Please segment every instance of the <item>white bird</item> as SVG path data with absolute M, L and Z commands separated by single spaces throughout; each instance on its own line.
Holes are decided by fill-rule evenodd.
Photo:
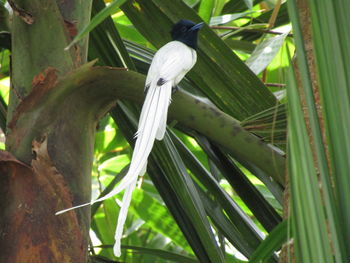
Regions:
M 155 139 L 162 140 L 166 130 L 166 126 L 168 107 L 171 101 L 171 93 L 176 90 L 177 84 L 181 81 L 187 72 L 195 65 L 197 58 L 196 52 L 198 31 L 202 27 L 203 23 L 196 24 L 188 20 L 181 20 L 174 25 L 171 31 L 172 41 L 160 48 L 155 54 L 147 75 L 145 86 L 146 97 L 142 108 L 136 135 L 136 141 L 129 169 L 127 173 L 118 186 L 109 193 L 101 198 L 90 202 L 57 212 L 56 215 L 61 214 L 70 210 L 104 200 L 114 196 L 125 189 L 118 220 L 115 236 L 114 254 L 118 257 L 121 255 L 120 246 L 123 228 L 125 222 L 133 191 L 136 185 L 138 175 L 142 176 L 146 171 L 148 157 L 152 149 Z

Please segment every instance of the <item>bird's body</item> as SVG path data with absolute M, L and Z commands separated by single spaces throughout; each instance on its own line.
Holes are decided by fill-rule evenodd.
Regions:
M 174 90 L 179 82 L 181 81 L 186 74 L 194 65 L 196 63 L 197 57 L 196 51 L 192 48 L 178 41 L 171 41 L 158 50 L 153 59 L 147 75 L 145 87 L 147 93 L 153 89 L 157 89 L 157 88 Z M 167 106 L 163 115 L 164 116 L 163 121 L 160 125 L 156 138 L 156 139 L 161 140 L 164 136 L 167 113 Z M 167 91 L 167 96 L 166 100 L 170 101 L 171 99 L 167 97 L 172 94 Z M 147 105 L 147 99 L 143 105 Z M 139 133 L 142 126 L 139 125 Z M 140 120 L 143 119 L 141 114 Z
M 92 204 L 112 197 L 125 189 L 125 191 L 119 215 L 115 237 L 114 254 L 120 257 L 120 242 L 128 208 L 130 204 L 132 193 L 136 185 L 137 179 L 139 175 L 143 175 L 146 171 L 148 157 L 152 149 L 155 140 L 163 140 L 166 129 L 168 107 L 171 101 L 172 91 L 194 65 L 197 59 L 196 49 L 197 45 L 197 33 L 203 24 L 195 24 L 191 21 L 187 20 L 181 20 L 174 25 L 171 33 L 173 40 L 162 47 L 157 51 L 153 59 L 148 72 L 145 84 L 146 97 L 142 108 L 136 135 L 136 141 L 130 165 L 128 172 L 117 187 L 103 197 L 87 204 Z M 86 205 L 86 204 L 63 210 L 57 213 L 61 213 Z
M 147 75 L 146 82 L 146 87 L 151 84 L 152 80 L 161 78 L 167 81 L 173 81 L 173 85 L 177 85 L 182 79 L 185 75 L 194 65 L 196 63 L 197 57 L 196 51 L 192 48 L 181 42 L 176 40 L 168 43 L 159 49 L 155 55 L 153 59 Z
M 166 130 L 166 126 L 168 107 L 171 101 L 171 96 L 173 88 L 182 80 L 185 75 L 193 66 L 196 63 L 197 55 L 195 50 L 179 41 L 171 41 L 158 50 L 153 59 L 147 75 L 145 86 L 146 96 L 141 112 L 138 128 L 136 135 L 136 141 L 129 170 L 121 183 L 108 195 L 112 196 L 126 187 L 126 191 L 124 195 L 121 209 L 118 220 L 117 229 L 115 234 L 114 255 L 120 256 L 120 242 L 123 228 L 127 214 L 127 209 L 130 204 L 132 192 L 136 185 L 136 180 L 139 175 L 143 175 L 146 171 L 148 157 L 152 149 L 155 139 L 162 140 Z M 128 186 L 124 185 L 132 181 Z

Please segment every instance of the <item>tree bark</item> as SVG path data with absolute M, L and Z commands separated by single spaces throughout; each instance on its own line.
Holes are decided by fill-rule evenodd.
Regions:
M 329 155 L 324 126 L 324 121 L 322 116 L 318 80 L 315 59 L 312 32 L 311 17 L 309 5 L 307 1 L 300 0 L 296 0 L 296 4 L 298 8 L 299 21 L 300 21 L 304 47 L 307 58 L 309 72 L 318 116 L 322 132 L 323 140 L 327 156 L 328 157 Z M 306 102 L 300 71 L 297 62 L 298 58 L 297 58 L 293 65 L 295 70 L 299 94 L 300 94 L 300 99 L 303 109 L 305 121 L 310 141 L 311 148 L 316 169 L 318 166 L 318 159 L 316 153 L 314 138 L 311 131 L 310 118 L 308 106 Z M 279 262 L 281 263 L 290 262 L 295 262 L 294 248 L 295 246 L 294 242 L 290 242 L 285 244 L 282 250 Z M 289 178 L 286 178 L 286 185 L 284 197 L 284 218 L 286 219 L 290 217 L 290 191 Z M 288 172 L 285 176 L 289 176 Z M 326 159 L 329 163 L 329 158 Z
M 90 214 L 89 209 L 84 209 L 59 217 L 53 215 L 58 209 L 90 199 L 90 175 L 94 138 L 94 126 L 78 126 L 84 117 L 81 112 L 74 111 L 74 107 L 69 107 L 64 111 L 42 108 L 47 119 L 41 121 L 36 119 L 35 113 L 26 115 L 33 106 L 37 106 L 46 91 L 55 87 L 58 78 L 64 76 L 87 61 L 87 39 L 81 42 L 68 51 L 64 50 L 74 36 L 90 19 L 91 1 L 18 0 L 9 1 L 14 12 L 11 28 L 12 42 L 12 62 L 10 99 L 7 118 L 8 122 L 6 147 L 9 152 L 1 152 L 0 191 L 2 195 L 1 210 L 3 214 L 0 219 L 0 246 L 3 252 L 0 256 L 0 262 L 86 262 Z M 59 115 L 53 122 L 44 123 L 54 114 Z M 24 116 L 27 122 L 16 122 Z M 73 102 L 68 100 L 61 103 L 67 105 Z M 74 102 L 78 108 L 79 104 Z

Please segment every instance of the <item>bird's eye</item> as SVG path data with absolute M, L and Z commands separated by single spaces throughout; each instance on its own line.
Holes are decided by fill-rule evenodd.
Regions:
M 181 28 L 181 32 L 186 32 L 187 30 L 187 28 L 185 26 Z

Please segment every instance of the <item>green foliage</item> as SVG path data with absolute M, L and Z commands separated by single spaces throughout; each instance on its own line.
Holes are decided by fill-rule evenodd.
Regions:
M 317 88 L 321 97 L 321 101 L 313 94 L 315 86 L 312 77 L 312 69 L 306 58 L 306 48 L 301 31 L 301 23 L 297 11 L 296 1 L 289 1 L 288 5 L 294 29 L 300 75 L 301 89 L 297 89 L 295 76 L 290 71 L 289 76 L 288 94 L 290 113 L 294 126 L 289 125 L 290 141 L 290 153 L 289 164 L 291 172 L 296 176 L 291 177 L 292 205 L 292 222 L 294 231 L 296 250 L 296 257 L 299 261 L 336 262 L 346 262 L 349 255 L 347 247 L 349 235 L 349 213 L 347 208 L 350 202 L 349 193 L 344 186 L 349 183 L 348 173 L 349 169 L 348 132 L 349 120 L 345 117 L 349 112 L 349 102 L 347 98 L 349 93 L 349 74 L 345 69 L 349 56 L 348 37 L 342 30 L 346 17 L 344 10 L 345 6 L 340 7 L 339 1 L 318 4 L 314 1 L 309 1 L 313 39 L 312 43 L 314 50 L 316 67 L 318 75 Z M 307 110 L 308 122 L 305 122 L 303 110 L 300 100 L 300 90 L 302 90 Z M 318 115 L 317 102 L 322 110 L 322 115 Z M 328 147 L 324 147 L 326 142 Z
M 272 106 L 276 104 L 276 99 L 271 93 L 263 84 L 224 43 L 213 31 L 204 26 L 199 35 L 199 42 L 198 61 L 193 69 L 188 75 L 189 79 L 215 104 L 226 113 L 240 120 L 246 117 Z M 180 0 L 174 1 L 139 1 L 138 5 L 128 2 L 121 8 L 133 23 L 147 39 L 157 47 L 161 46 L 170 40 L 169 29 L 173 23 L 184 17 L 195 21 L 199 21 L 200 17 Z
M 260 73 L 270 64 L 283 44 L 285 39 L 289 32 L 284 33 L 284 34 L 266 39 L 257 45 L 255 49 L 252 53 L 250 57 L 246 60 L 246 63 L 253 72 L 258 75 Z
M 125 234 L 122 244 L 123 253 L 122 260 L 129 262 L 239 262 L 243 255 L 247 258 L 251 257 L 262 241 L 264 234 L 272 230 L 280 221 L 280 199 L 275 197 L 281 194 L 281 189 L 276 182 L 269 182 L 266 186 L 254 177 L 259 174 L 259 178 L 269 178 L 265 174 L 256 172 L 250 164 L 240 165 L 234 156 L 226 153 L 224 149 L 214 145 L 206 146 L 205 139 L 175 123 L 163 142 L 157 143 L 154 148 L 146 177 L 139 182 L 141 187 L 134 193 L 126 224 Z M 263 14 L 256 5 L 252 11 L 251 1 L 247 1 L 236 11 L 227 14 L 223 11 L 228 4 L 224 1 L 178 1 L 140 1 L 132 3 L 128 1 L 114 1 L 105 6 L 101 0 L 94 0 L 92 10 L 92 21 L 83 27 L 68 47 L 89 36 L 89 59 L 99 58 L 99 65 L 124 67 L 146 73 L 155 49 L 170 39 L 168 34 L 171 23 L 185 15 L 188 19 L 199 20 L 200 16 L 208 23 L 231 26 L 241 25 L 251 16 L 257 18 Z M 181 87 L 194 94 L 198 95 L 201 100 L 213 101 L 219 108 L 230 114 L 242 119 L 275 105 L 276 101 L 271 92 L 263 84 L 235 54 L 238 50 L 229 48 L 220 37 L 224 36 L 226 42 L 241 48 L 249 44 L 249 53 L 258 42 L 242 42 L 240 34 L 230 34 L 231 30 L 222 29 L 212 30 L 205 28 L 201 33 L 199 57 L 199 63 L 189 77 L 181 83 Z M 126 173 L 132 150 L 134 132 L 136 127 L 139 107 L 124 101 L 119 103 L 119 109 L 112 110 L 111 115 L 103 118 L 97 128 L 96 135 L 93 168 L 93 197 L 102 196 L 115 186 Z M 114 242 L 114 231 L 119 211 L 120 194 L 115 199 L 92 205 L 91 244 L 91 262 L 98 262 L 115 259 L 111 249 Z M 1 68 L 6 77 L 8 73 L 8 64 L 2 63 Z M 0 53 L 6 62 L 8 51 L 4 50 Z M 231 171 L 235 173 L 236 178 L 231 177 Z M 158 18 L 155 22 L 149 17 Z M 118 7 L 124 3 L 121 11 Z M 2 92 L 2 99 L 6 95 Z
M 280 156 L 287 154 L 291 189 L 290 218 L 282 222 L 283 185 L 246 158 L 227 150 L 224 145 L 218 145 L 196 131 L 175 122 L 169 123 L 165 140 L 156 143 L 149 159 L 148 171 L 144 178 L 140 178 L 132 199 L 122 242 L 122 258 L 115 259 L 112 250 L 121 194 L 91 207 L 91 262 L 111 262 L 118 260 L 125 262 L 243 262 L 277 262 L 280 249 L 285 242 L 294 243 L 296 262 L 345 262 L 349 255 L 345 245 L 350 243 L 350 214 L 347 208 L 350 201 L 349 187 L 349 121 L 350 111 L 348 83 L 350 78 L 347 68 L 349 35 L 346 30 L 346 3 L 343 8 L 337 1 L 309 1 L 324 123 L 324 128 L 318 117 L 295 0 L 283 2 L 273 28 L 267 28 L 274 6 L 273 1 L 251 0 L 158 0 L 112 1 L 106 5 L 102 0 L 93 0 L 92 21 L 83 27 L 68 48 L 84 39 L 89 38 L 89 60 L 98 58 L 98 64 L 116 67 L 123 67 L 146 74 L 154 52 L 170 39 L 169 32 L 171 25 L 181 17 L 208 24 L 200 31 L 198 63 L 179 87 L 197 96 L 198 100 L 214 104 L 225 113 L 241 121 L 240 125 L 260 138 L 259 145 L 270 144 Z M 100 121 L 96 133 L 92 178 L 94 197 L 102 196 L 118 184 L 128 170 L 140 106 L 121 99 L 113 110 Z M 0 45 L 0 127 L 6 131 L 6 120 L 10 45 Z M 295 51 L 294 42 L 308 118 L 306 124 L 300 92 L 290 60 Z M 256 149 L 248 139 L 241 148 Z M 264 164 L 271 169 L 277 164 L 272 162 Z M 323 129 L 329 148 L 324 147 Z M 289 35 L 291 19 L 294 36 Z M 274 94 L 284 94 L 288 94 L 277 99 Z M 0 35 L 8 38 L 9 33 L 6 28 L 5 35 Z M 2 140 L 1 134 L 0 147 L 4 147 Z M 286 76 L 289 84 L 285 88 Z M 271 9 L 263 10 L 268 5 Z
M 254 252 L 249 261 L 250 263 L 265 262 L 272 256 L 273 252 L 280 248 L 281 244 L 282 244 L 287 241 L 287 229 L 288 225 L 287 221 L 283 221 L 272 231 L 270 233 Z
M 157 167 L 160 162 L 162 167 L 156 179 L 153 171 L 152 160 L 149 165 L 149 174 L 153 182 L 145 179 L 142 184 L 142 189 L 135 191 L 127 222 L 126 236 L 123 243 L 150 248 L 155 245 L 156 249 L 162 248 L 171 251 L 180 251 L 184 254 L 190 255 L 194 252 L 201 261 L 222 262 L 222 257 L 217 249 L 211 245 L 213 237 L 206 225 L 203 215 L 208 214 L 215 230 L 215 235 L 220 235 L 235 247 L 237 252 L 225 252 L 227 260 L 238 261 L 232 254 L 237 255 L 238 251 L 249 258 L 260 243 L 262 230 L 257 227 L 262 227 L 260 221 L 265 222 L 279 222 L 279 217 L 274 221 L 272 214 L 261 217 L 257 214 L 256 219 L 254 209 L 250 210 L 245 203 L 249 200 L 244 198 L 242 203 L 241 195 L 250 196 L 249 192 L 242 191 L 232 192 L 232 187 L 238 190 L 242 185 L 238 181 L 230 181 L 225 191 L 218 183 L 232 168 L 222 167 L 212 160 L 227 159 L 227 164 L 232 162 L 229 156 L 208 154 L 197 142 L 199 138 L 194 139 L 183 133 L 180 126 L 170 138 L 166 139 L 167 144 L 157 143 L 153 151 L 152 158 L 156 159 Z M 118 124 L 112 128 L 110 123 L 99 128 L 96 141 L 97 167 L 99 182 L 103 189 L 113 187 L 118 181 L 108 177 L 120 172 L 128 162 L 128 156 L 131 152 L 126 144 L 116 143 L 116 137 L 122 133 L 130 140 L 137 120 L 134 116 L 135 108 L 127 103 L 123 108 L 114 118 Z M 137 70 L 145 73 L 144 64 L 150 62 L 149 52 L 142 47 L 152 47 L 139 32 L 146 32 L 144 26 L 149 28 L 151 21 L 133 24 L 136 20 L 135 12 L 139 7 L 127 4 L 122 7 L 133 23 L 121 12 L 113 16 L 114 23 L 125 42 L 115 41 L 113 49 L 108 50 L 109 55 L 101 58 L 107 65 L 112 57 L 116 57 L 111 65 L 118 66 L 124 65 L 121 59 L 118 63 L 119 50 L 125 50 L 125 44 Z M 107 220 L 103 213 L 118 213 L 102 210 L 103 204 L 93 218 L 93 228 L 104 245 L 112 245 L 113 241 L 110 233 L 105 237 L 101 236 L 102 219 Z M 260 184 L 250 186 L 259 195 L 262 202 L 268 204 L 265 198 L 272 202 L 276 208 L 270 207 L 270 211 L 280 211 L 281 207 L 273 196 L 280 190 L 275 189 L 272 194 L 269 189 Z M 213 14 L 220 15 L 217 10 L 223 7 L 210 5 L 204 1 L 199 4 L 200 15 L 204 15 L 209 22 Z M 137 251 L 128 249 L 129 253 L 123 255 L 126 261 L 139 259 L 147 262 L 147 252 L 140 250 L 136 250 L 143 255 L 133 254 Z M 186 81 L 182 84 L 192 92 L 204 95 L 197 87 L 203 87 L 201 82 L 194 86 Z M 231 15 L 227 25 L 235 24 L 237 20 L 251 13 L 247 11 L 236 15 Z M 96 42 L 93 37 L 91 44 L 94 49 L 90 49 L 97 58 L 105 50 L 96 49 Z M 149 5 L 150 11 L 145 6 L 146 16 L 164 4 L 154 2 L 155 6 Z M 102 247 L 101 254 L 112 258 L 110 246 Z M 194 227 L 191 231 L 181 222 L 180 217 Z M 182 183 L 182 177 L 186 174 L 184 164 L 190 173 L 190 177 L 184 177 L 187 183 Z M 146 36 L 157 46 L 161 45 L 147 32 Z M 163 245 L 151 241 L 163 236 Z M 254 193 L 251 197 L 251 204 L 261 208 L 258 201 L 254 203 Z M 224 101 L 216 99 L 222 108 L 227 108 Z M 169 186 L 158 184 L 164 180 L 168 181 Z M 107 27 L 100 25 L 95 29 L 100 31 Z M 247 178 L 249 172 L 241 173 L 242 178 Z M 134 229 L 133 224 L 144 221 Z M 174 219 L 167 213 L 166 204 Z M 219 42 L 212 35 L 210 41 Z M 249 104 L 242 104 L 256 112 Z M 193 183 L 191 190 L 183 191 Z M 164 238 L 172 241 L 165 245 Z M 176 144 L 176 150 L 172 145 L 170 139 Z M 164 25 L 164 30 L 168 31 L 169 26 Z M 155 260 L 163 262 L 160 256 Z M 221 249 L 225 250 L 225 245 L 221 244 Z M 140 47 L 134 45 L 135 40 Z M 195 216 L 197 209 L 199 218 Z M 111 209 L 111 204 L 105 208 Z M 179 228 L 184 234 L 180 235 Z M 145 240 L 141 244 L 138 240 Z M 167 151 L 173 154 L 168 156 Z M 153 185 L 155 179 L 158 183 Z M 176 222 L 180 228 L 175 227 Z M 163 179 L 158 178 L 162 174 Z M 122 171 L 118 176 L 122 176 Z M 167 34 L 163 35 L 168 38 Z
M 145 191 L 138 189 L 133 193 L 133 204 L 134 204 L 130 210 L 131 213 L 134 213 L 146 223 L 146 226 L 155 231 L 170 239 L 177 245 L 191 254 L 191 249 L 182 234 L 176 223 L 162 203 L 154 197 Z
M 115 12 L 120 6 L 121 5 L 127 1 L 125 0 L 116 0 L 107 6 L 92 18 L 88 25 L 87 25 L 77 34 L 73 40 L 66 48 L 67 50 L 80 40 L 87 36 L 87 34 L 91 31 L 105 19 Z

